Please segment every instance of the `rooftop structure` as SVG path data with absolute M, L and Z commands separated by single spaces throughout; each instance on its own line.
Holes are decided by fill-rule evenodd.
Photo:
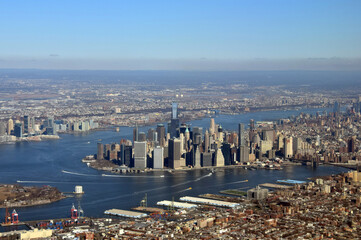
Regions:
M 196 203 L 212 205 L 216 206 L 227 207 L 234 208 L 240 205 L 237 203 L 222 201 L 215 200 L 203 198 L 195 197 L 186 196 L 180 198 L 181 201 L 192 202 Z
M 162 200 L 164 201 L 157 202 L 157 205 L 166 206 L 172 206 L 176 208 L 185 208 L 189 209 L 198 207 L 198 205 L 186 203 L 170 201 L 166 200 Z
M 106 214 L 113 215 L 122 217 L 135 218 L 140 218 L 147 217 L 148 215 L 144 213 L 139 212 L 131 211 L 116 209 L 109 209 L 111 210 L 107 210 L 103 213 Z

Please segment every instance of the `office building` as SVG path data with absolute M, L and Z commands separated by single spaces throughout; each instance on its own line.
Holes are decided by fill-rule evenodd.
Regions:
M 154 147 L 153 156 L 153 168 L 156 169 L 162 169 L 164 166 L 164 148 L 159 146 L 155 148 Z
M 178 139 L 174 139 L 174 138 L 169 140 L 168 149 L 168 167 L 171 168 L 175 169 L 180 167 L 181 165 L 181 141 Z
M 165 128 L 163 124 L 159 124 L 158 123 L 157 128 L 156 130 L 158 139 L 157 139 L 160 146 L 164 147 L 165 145 Z
M 14 123 L 12 119 L 9 119 L 8 122 L 7 127 L 7 131 L 8 135 L 12 135 L 11 134 L 14 129 Z
M 138 125 L 136 124 L 135 128 L 133 130 L 133 143 L 137 141 L 138 141 L 139 133 Z
M 143 169 L 146 168 L 147 160 L 147 143 L 145 142 L 141 142 L 135 141 L 134 144 L 134 167 L 137 168 Z
M 29 133 L 29 116 L 24 116 L 24 133 Z
M 195 145 L 194 152 L 193 160 L 194 159 L 193 165 L 196 169 L 197 168 L 201 167 L 201 155 L 198 145 Z
M 173 138 L 178 137 L 177 130 L 179 127 L 178 111 L 177 106 L 178 108 L 178 104 L 176 103 L 172 103 L 172 108 L 171 121 L 168 126 L 168 133 L 170 134 L 170 138 Z
M 104 145 L 102 143 L 98 143 L 97 146 L 97 160 L 103 160 L 104 158 Z
M 23 128 L 22 123 L 15 123 L 14 131 L 14 135 L 17 137 L 23 137 Z

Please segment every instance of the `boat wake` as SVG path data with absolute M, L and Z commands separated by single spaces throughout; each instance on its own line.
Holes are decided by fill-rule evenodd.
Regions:
M 100 175 L 87 174 L 72 172 L 64 170 L 62 170 L 63 173 L 75 175 L 84 176 L 98 176 Z
M 131 176 L 117 175 L 105 174 L 100 175 L 104 177 L 109 177 L 124 178 L 164 178 L 164 175 L 158 176 Z
M 208 173 L 210 174 L 205 175 L 194 180 L 194 181 L 198 181 L 204 178 L 212 176 L 212 173 Z
M 20 180 L 15 181 L 18 183 L 60 183 L 62 182 L 58 182 L 46 181 L 32 181 Z

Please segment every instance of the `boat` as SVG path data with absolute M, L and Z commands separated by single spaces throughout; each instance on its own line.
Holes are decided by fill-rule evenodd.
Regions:
M 160 178 L 164 178 L 164 175 L 161 175 Z

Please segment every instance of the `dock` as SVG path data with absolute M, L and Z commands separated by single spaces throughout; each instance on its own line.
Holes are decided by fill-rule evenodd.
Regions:
M 203 198 L 186 196 L 180 198 L 181 201 L 197 203 L 210 205 L 224 207 L 234 208 L 240 205 L 240 204 L 232 202 L 221 201 L 217 200 Z
M 155 213 L 158 212 L 164 212 L 164 209 L 152 207 L 147 207 L 140 206 L 132 208 L 132 210 L 143 212 Z
M 197 208 L 198 206 L 199 205 L 186 203 L 181 202 L 177 202 L 173 201 L 163 200 L 164 201 L 157 202 L 157 205 L 165 206 L 169 207 L 173 207 L 172 206 L 176 208 L 184 208 L 188 209 Z
M 260 186 L 268 188 L 281 189 L 287 189 L 291 188 L 291 186 L 278 184 L 268 183 L 262 183 L 264 184 L 260 184 Z
M 134 218 L 140 218 L 147 217 L 148 215 L 144 213 L 140 212 L 130 211 L 118 209 L 110 209 L 105 211 L 104 214 L 112 215 L 121 217 Z

